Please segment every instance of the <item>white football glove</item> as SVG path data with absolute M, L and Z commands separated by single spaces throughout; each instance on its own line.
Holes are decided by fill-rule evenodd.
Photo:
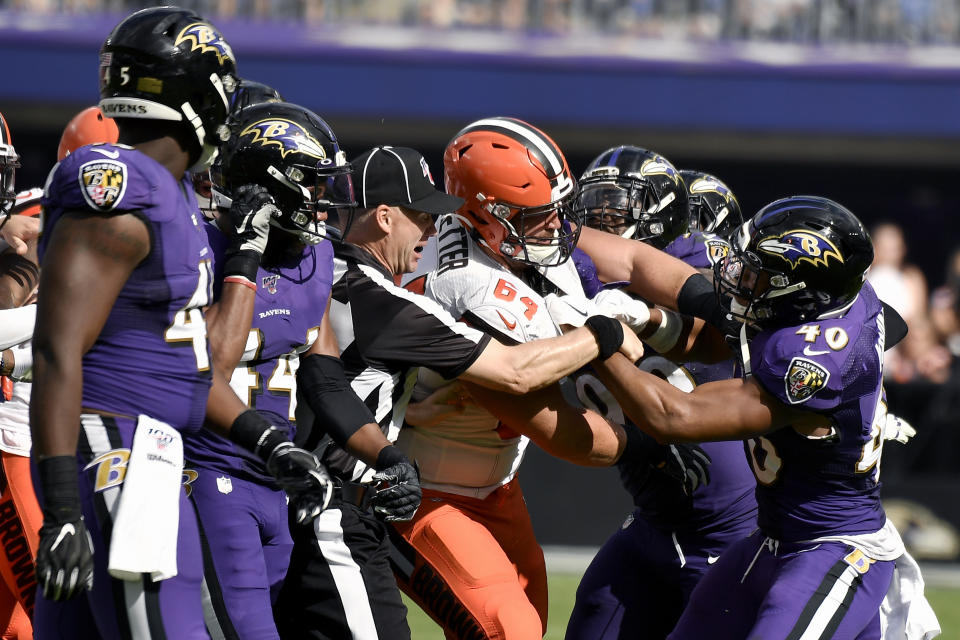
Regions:
M 583 296 L 549 294 L 544 298 L 549 314 L 557 326 L 568 325 L 574 327 L 582 327 L 587 319 L 594 315 L 609 315 L 598 309 L 594 303 Z
M 895 440 L 905 445 L 912 437 L 916 435 L 916 431 L 907 421 L 892 413 L 887 413 L 886 415 L 883 435 L 885 440 Z
M 628 326 L 636 333 L 641 332 L 647 325 L 650 319 L 650 309 L 644 301 L 636 299 L 619 289 L 611 289 L 599 292 L 592 300 L 600 313 L 619 320 Z

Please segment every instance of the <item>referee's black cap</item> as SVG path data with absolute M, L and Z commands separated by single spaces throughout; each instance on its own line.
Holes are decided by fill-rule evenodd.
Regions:
M 461 198 L 450 195 L 436 188 L 429 166 L 423 156 L 415 149 L 404 147 L 380 146 L 367 151 L 351 162 L 359 205 L 364 208 L 371 208 L 383 204 L 390 206 L 400 206 L 437 216 L 458 210 L 465 201 Z

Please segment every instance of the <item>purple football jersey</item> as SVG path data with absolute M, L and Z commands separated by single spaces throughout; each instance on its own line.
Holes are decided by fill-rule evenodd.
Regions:
M 878 475 L 883 443 L 883 426 L 886 413 L 882 387 L 882 367 L 884 336 L 882 307 L 872 287 L 866 282 L 852 307 L 840 318 L 813 321 L 808 324 L 759 333 L 750 343 L 752 373 L 767 391 L 786 404 L 830 416 L 833 433 L 819 439 L 809 438 L 789 427 L 744 442 L 758 481 L 759 524 L 766 534 L 779 540 L 798 541 L 829 535 L 877 532 L 886 520 L 880 501 Z
M 652 473 L 640 491 L 632 496 L 638 513 L 651 523 L 674 531 L 722 531 L 753 520 L 757 508 L 754 493 L 756 482 L 744 457 L 741 442 L 712 442 L 699 445 L 713 458 L 710 468 L 711 482 L 698 488 L 692 496 L 686 496 L 678 482 L 662 474 Z M 652 352 L 637 364 L 639 368 L 666 380 L 681 390 L 689 392 L 700 384 L 735 377 L 735 359 L 715 364 L 692 363 L 678 364 Z M 631 428 L 636 428 L 624 414 L 611 394 L 588 367 L 570 376 L 573 385 L 563 385 L 569 394 L 573 386 L 579 403 Z M 726 242 L 714 235 L 695 232 L 676 239 L 666 251 L 693 266 L 710 266 L 711 255 L 720 260 L 730 247 Z
M 321 322 L 331 290 L 333 275 L 333 248 L 328 240 L 313 246 L 307 246 L 301 255 L 295 256 L 280 264 L 258 269 L 256 297 L 251 328 L 241 361 L 231 376 L 230 386 L 246 404 L 262 413 L 279 429 L 286 430 L 291 440 L 295 434 L 296 377 L 300 355 L 309 349 L 318 337 Z M 185 441 L 185 454 L 190 463 L 257 482 L 272 484 L 272 480 L 258 457 L 205 429 Z M 215 298 L 219 297 L 222 275 L 223 256 L 229 240 L 212 224 L 205 224 L 214 256 Z
M 120 292 L 94 345 L 83 357 L 83 407 L 130 416 L 145 414 L 183 431 L 193 431 L 201 428 L 209 391 L 211 371 L 206 329 L 202 309 L 209 304 L 212 283 L 209 244 L 201 226 L 199 210 L 188 176 L 178 182 L 167 169 L 149 157 L 125 145 L 96 145 L 81 148 L 57 165 L 49 179 L 43 202 L 43 230 L 38 248 L 42 257 L 59 218 L 66 212 L 86 212 L 100 214 L 135 214 L 148 225 L 151 238 L 151 252 L 133 271 Z
M 677 258 L 698 269 L 712 269 L 714 265 L 725 257 L 729 252 L 730 247 L 726 240 L 714 234 L 695 231 L 678 237 L 665 248 L 665 252 Z

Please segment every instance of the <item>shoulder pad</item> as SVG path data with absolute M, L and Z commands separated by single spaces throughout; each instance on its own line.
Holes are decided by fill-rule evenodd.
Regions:
M 804 327 L 790 327 L 759 335 L 751 341 L 750 348 L 753 374 L 766 390 L 788 405 L 802 405 L 813 410 L 827 410 L 839 405 L 842 389 L 841 371 L 846 358 L 846 344 L 836 343 L 837 349 L 830 348 L 822 338 L 810 343 L 802 330 L 815 325 L 804 325 Z
M 697 230 L 677 238 L 664 249 L 665 252 L 696 268 L 710 268 L 725 257 L 729 252 L 730 247 L 726 240 L 714 234 L 704 233 Z
M 56 167 L 43 202 L 44 207 L 58 208 L 65 210 L 90 210 L 98 212 L 110 212 L 125 213 L 150 207 L 157 202 L 157 195 L 162 185 L 174 184 L 172 177 L 162 166 L 146 156 L 128 147 L 105 144 L 83 147 L 67 157 Z

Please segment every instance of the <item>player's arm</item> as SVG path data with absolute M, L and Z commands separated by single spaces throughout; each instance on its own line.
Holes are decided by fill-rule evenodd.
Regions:
M 53 456 L 76 456 L 82 389 L 82 357 L 92 347 L 104 324 L 122 287 L 135 267 L 150 253 L 150 238 L 146 224 L 134 215 L 102 215 L 85 212 L 64 215 L 53 228 L 40 280 L 41 290 L 38 298 L 36 327 L 33 339 L 34 359 L 34 384 L 30 409 L 34 456 L 41 460 Z
M 628 281 L 627 289 L 652 303 L 693 317 L 700 318 L 724 331 L 729 329 L 725 314 L 717 301 L 711 281 L 695 268 L 666 253 L 641 242 L 629 240 L 587 227 L 582 227 L 578 247 L 586 252 L 595 263 L 600 280 L 604 282 Z
M 599 357 L 605 358 L 617 351 L 624 353 L 635 362 L 643 353 L 642 346 L 634 333 L 621 322 L 604 316 L 595 316 L 589 320 L 587 326 L 577 328 L 561 336 L 507 346 L 493 339 L 459 378 L 486 387 L 519 395 L 542 388 L 553 383 Z
M 212 361 L 215 375 L 229 381 L 243 354 L 251 326 L 255 300 L 255 289 L 237 281 L 224 281 L 220 298 L 205 311 L 205 317 Z
M 628 282 L 626 288 L 649 302 L 672 309 L 677 309 L 677 296 L 687 279 L 698 273 L 695 269 L 678 259 L 648 245 L 584 226 L 581 231 L 577 246 L 588 254 L 595 264 L 599 278 L 604 282 Z
M 251 325 L 256 296 L 258 270 L 268 239 L 271 218 L 277 210 L 270 195 L 260 185 L 244 185 L 238 188 L 228 213 L 220 217 L 218 222 L 230 239 L 230 244 L 224 255 L 222 296 L 205 313 L 212 359 L 215 373 L 229 381 L 243 354 Z
M 607 420 L 593 411 L 576 408 L 566 402 L 558 385 L 552 384 L 542 389 L 519 396 L 497 391 L 464 381 L 465 386 L 475 402 L 511 428 L 528 437 L 549 454 L 572 463 L 585 466 L 610 466 L 618 460 L 626 445 L 626 434 L 623 427 Z
M 650 312 L 650 321 L 638 335 L 644 343 L 673 362 L 687 362 L 692 361 L 708 363 L 719 362 L 728 359 L 732 354 L 721 331 L 701 319 L 688 316 L 669 310 L 654 307 Z
M 596 363 L 594 367 L 604 384 L 616 398 L 625 414 L 641 429 L 663 443 L 695 442 L 748 439 L 788 425 L 812 433 L 829 425 L 828 419 L 819 414 L 790 408 L 763 388 L 753 377 L 745 379 L 738 378 L 707 383 L 698 386 L 690 393 L 683 392 L 656 376 L 640 370 L 622 357 L 615 356 L 602 363 Z

